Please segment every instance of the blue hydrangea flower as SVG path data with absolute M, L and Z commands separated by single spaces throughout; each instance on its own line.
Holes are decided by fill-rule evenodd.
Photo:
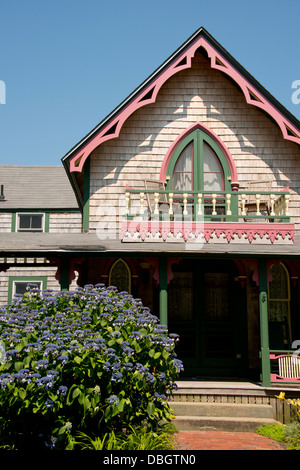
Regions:
M 119 403 L 119 400 L 117 396 L 115 395 L 111 395 L 108 400 L 109 404 L 112 405 L 116 405 L 116 407 Z

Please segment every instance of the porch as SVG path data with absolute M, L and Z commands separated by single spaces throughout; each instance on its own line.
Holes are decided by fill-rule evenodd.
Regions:
M 8 237 L 4 233 L 0 239 L 6 251 L 1 253 L 0 266 L 2 273 L 2 287 L 14 270 L 18 270 L 19 276 L 24 275 L 22 270 L 27 267 L 31 269 L 31 275 L 40 276 L 43 269 L 47 270 L 53 265 L 55 278 L 63 291 L 73 289 L 75 281 L 78 285 L 103 282 L 115 285 L 116 277 L 120 275 L 119 269 L 113 276 L 112 270 L 119 266 L 124 283 L 123 269 L 129 283 L 125 290 L 131 285 L 131 294 L 141 299 L 170 331 L 180 335 L 182 345 L 193 346 L 188 340 L 190 332 L 195 333 L 197 362 L 190 356 L 183 359 L 188 377 L 204 377 L 206 381 L 216 383 L 211 377 L 224 377 L 224 360 L 233 363 L 227 371 L 227 377 L 245 377 L 249 380 L 261 381 L 263 389 L 276 388 L 277 393 L 291 386 L 300 387 L 300 373 L 299 368 L 290 373 L 289 364 L 297 355 L 297 343 L 291 350 L 291 340 L 282 348 L 269 343 L 273 336 L 268 319 L 269 289 L 271 277 L 269 269 L 272 263 L 286 263 L 289 269 L 288 276 L 291 294 L 289 300 L 292 314 L 291 339 L 297 342 L 299 329 L 299 291 L 300 251 L 297 236 L 296 243 L 291 246 L 283 245 L 255 245 L 235 244 L 230 246 L 223 244 L 205 244 L 201 250 L 196 251 L 179 243 L 169 244 L 161 243 L 124 243 L 117 240 L 100 240 L 95 233 L 71 234 L 67 241 L 61 234 L 39 234 L 33 239 L 29 234 L 15 233 Z M 178 291 L 176 283 L 171 287 L 175 272 L 179 273 L 178 278 L 187 279 L 184 269 L 180 271 L 180 260 L 192 261 L 196 281 L 193 290 L 197 295 L 194 312 L 195 323 L 189 323 L 189 319 L 183 319 L 180 330 L 176 325 L 170 293 Z M 227 286 L 234 289 L 235 296 L 229 295 L 235 301 L 236 315 L 230 318 L 217 318 L 221 323 L 203 323 L 204 319 L 203 309 L 205 296 L 210 299 L 209 293 L 201 296 L 205 289 L 203 279 L 204 273 L 215 274 L 206 280 L 210 283 L 220 279 L 226 281 L 221 290 Z M 229 343 L 222 340 L 230 334 L 238 348 L 227 348 L 232 357 L 224 357 L 223 350 Z M 231 263 L 232 271 L 211 269 L 218 260 L 225 263 Z M 254 375 L 252 362 L 254 358 L 257 365 Z M 183 286 L 183 293 L 188 294 L 187 288 Z M 187 303 L 185 299 L 185 311 L 187 313 Z M 208 349 L 201 349 L 205 343 Z M 201 366 L 206 360 L 206 368 Z M 116 264 L 117 259 L 124 262 Z M 226 277 L 231 271 L 231 278 Z M 287 361 L 284 356 L 290 357 Z M 251 317 L 253 322 L 249 324 Z

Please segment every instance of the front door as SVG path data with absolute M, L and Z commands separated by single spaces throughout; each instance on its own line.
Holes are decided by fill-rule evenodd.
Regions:
M 181 339 L 178 345 L 177 356 L 183 360 L 185 367 L 185 374 L 203 378 L 208 377 L 234 377 L 241 376 L 247 362 L 246 317 L 243 302 L 244 293 L 240 287 L 234 263 L 230 261 L 198 260 L 185 260 L 177 265 L 173 265 L 173 278 L 168 287 L 168 314 L 169 330 L 179 334 Z

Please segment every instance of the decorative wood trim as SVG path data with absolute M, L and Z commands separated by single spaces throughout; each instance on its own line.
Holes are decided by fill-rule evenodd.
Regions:
M 222 238 L 229 243 L 234 239 L 244 237 L 250 244 L 259 237 L 261 239 L 265 237 L 273 244 L 280 238 L 295 242 L 295 231 L 294 224 L 251 224 L 251 228 L 248 223 L 219 223 L 215 222 L 211 223 L 193 222 L 186 221 L 182 222 L 158 221 L 126 221 L 122 223 L 122 241 L 127 234 L 132 236 L 137 233 L 143 242 L 149 235 L 158 236 L 165 242 L 170 233 L 175 237 L 181 235 L 185 241 L 189 241 L 191 234 L 195 237 L 203 235 L 204 242 L 208 243 L 215 235 L 218 239 Z
M 101 144 L 109 140 L 119 137 L 120 132 L 125 122 L 135 111 L 144 106 L 155 102 L 159 91 L 166 81 L 178 72 L 190 68 L 192 63 L 192 59 L 195 55 L 196 51 L 201 47 L 205 49 L 211 62 L 211 67 L 228 75 L 241 88 L 247 103 L 257 107 L 268 114 L 273 118 L 280 128 L 284 139 L 300 144 L 300 130 L 296 127 L 268 100 L 232 65 L 227 61 L 223 55 L 214 48 L 206 38 L 200 35 L 161 72 L 120 111 L 106 124 L 99 130 L 97 134 L 75 153 L 69 160 L 71 172 L 81 172 L 85 162 L 93 150 Z

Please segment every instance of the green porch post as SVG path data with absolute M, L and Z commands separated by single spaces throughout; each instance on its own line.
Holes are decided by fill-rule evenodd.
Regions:
M 260 324 L 261 351 L 262 382 L 263 387 L 270 387 L 271 383 L 270 374 L 271 374 L 270 363 L 269 339 L 268 324 L 268 305 L 267 282 L 267 265 L 265 259 L 261 259 L 259 262 L 259 302 Z
M 168 326 L 168 310 L 167 287 L 167 257 L 163 257 L 159 259 L 159 308 L 160 324 Z
M 64 291 L 68 291 L 69 289 L 69 269 L 70 265 L 69 258 L 67 257 L 63 257 L 61 258 L 60 275 L 60 282 L 61 290 Z

